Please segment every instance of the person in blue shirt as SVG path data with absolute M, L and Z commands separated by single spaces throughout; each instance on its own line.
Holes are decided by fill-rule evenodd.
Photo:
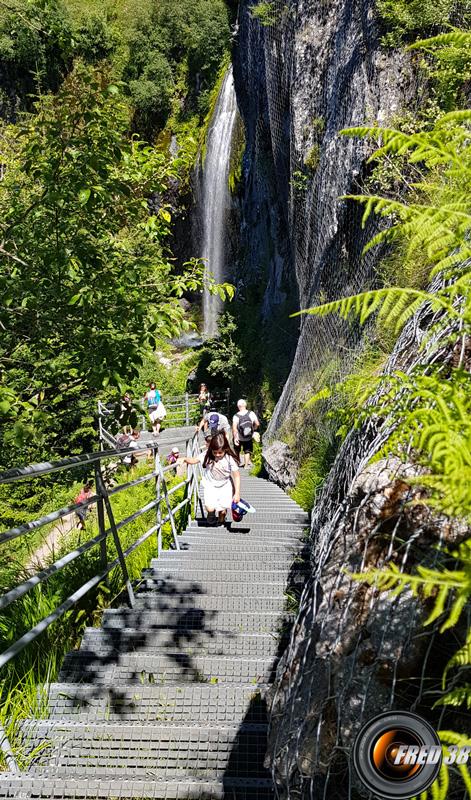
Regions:
M 160 431 L 162 421 L 166 415 L 166 411 L 162 402 L 160 391 L 156 387 L 155 381 L 149 384 L 149 389 L 143 398 L 146 404 L 154 435 L 158 435 Z

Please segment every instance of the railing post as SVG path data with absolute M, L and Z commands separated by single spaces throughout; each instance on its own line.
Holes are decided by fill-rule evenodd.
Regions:
M 189 525 L 191 521 L 191 513 L 193 498 L 193 489 L 195 477 L 195 471 L 194 466 L 189 464 L 187 470 L 188 468 L 187 480 L 188 480 L 186 489 L 187 493 L 188 503 L 188 510 L 187 525 Z M 192 442 L 190 438 L 186 444 L 186 453 L 187 457 L 193 457 L 193 451 Z
M 97 488 L 98 499 L 97 500 L 97 513 L 99 533 L 104 535 L 106 528 L 105 523 L 104 502 L 101 493 L 98 493 L 98 489 L 102 475 L 101 474 L 101 462 L 97 462 L 95 465 L 95 485 Z M 108 561 L 107 556 L 107 548 L 106 537 L 100 541 L 100 567 L 103 572 L 106 569 Z M 105 578 L 105 584 L 109 587 L 109 575 L 107 574 Z
M 226 400 L 227 410 L 227 414 L 230 415 L 230 388 L 229 386 L 226 390 Z
M 102 412 L 102 404 L 100 400 L 98 400 L 98 416 L 99 438 L 99 442 L 100 450 L 104 450 L 105 449 L 103 445 L 103 435 Z
M 127 567 L 113 513 L 107 490 L 103 480 L 101 471 L 99 467 L 96 473 L 97 479 L 97 494 L 103 498 L 104 503 L 114 540 L 120 564 L 127 590 L 130 607 L 134 607 L 135 601 L 134 593 L 128 573 Z
M 185 394 L 185 418 L 186 426 L 189 426 L 190 422 L 189 413 L 189 396 L 187 391 Z
M 160 556 L 162 549 L 162 526 L 161 503 L 161 490 L 162 492 L 159 450 L 157 445 L 154 450 L 154 471 L 157 473 L 155 481 L 156 491 L 156 498 L 157 502 L 156 511 L 157 537 L 157 555 Z
M 161 490 L 163 489 L 165 499 L 168 512 L 174 541 L 176 550 L 180 550 L 180 546 L 178 540 L 178 535 L 177 533 L 169 496 L 166 482 L 162 467 L 159 459 L 157 463 L 159 473 L 161 480 Z

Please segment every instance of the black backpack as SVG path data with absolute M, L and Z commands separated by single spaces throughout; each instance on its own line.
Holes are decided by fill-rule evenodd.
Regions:
M 254 430 L 253 423 L 249 412 L 247 412 L 241 416 L 239 415 L 238 425 L 238 429 L 239 435 L 242 440 L 248 440 L 252 439 Z

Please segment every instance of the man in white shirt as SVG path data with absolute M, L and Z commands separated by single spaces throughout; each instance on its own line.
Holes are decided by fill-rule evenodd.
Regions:
M 232 427 L 234 445 L 234 449 L 239 459 L 239 466 L 247 468 L 252 467 L 251 456 L 253 449 L 253 434 L 260 424 L 256 414 L 252 411 L 248 411 L 246 400 L 240 399 L 237 404 L 238 408 L 238 412 L 233 416 Z M 240 456 L 242 447 L 244 451 L 244 461 L 240 462 Z

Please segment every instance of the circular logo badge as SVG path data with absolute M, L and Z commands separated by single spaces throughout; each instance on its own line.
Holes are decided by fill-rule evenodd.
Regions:
M 438 775 L 442 758 L 442 748 L 438 736 L 428 722 L 411 712 L 386 712 L 375 717 L 365 724 L 357 736 L 353 748 L 353 761 L 357 774 L 366 787 L 383 800 L 408 800 L 414 796 L 419 795 L 431 785 Z

